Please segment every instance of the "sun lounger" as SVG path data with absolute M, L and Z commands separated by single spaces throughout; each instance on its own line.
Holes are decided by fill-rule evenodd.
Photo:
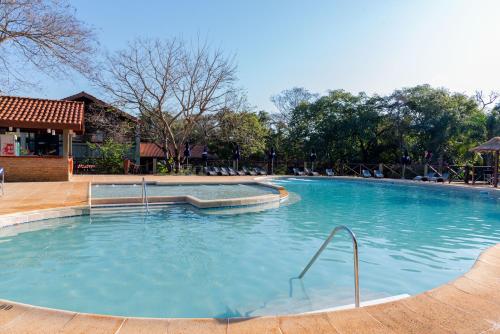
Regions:
M 293 172 L 295 176 L 303 176 L 305 175 L 303 171 L 301 171 L 297 168 L 293 168 Z
M 430 172 L 425 176 L 417 176 L 412 180 L 419 181 L 436 181 L 439 176 L 440 178 L 440 175 L 434 172 Z
M 335 176 L 335 174 L 332 169 L 327 169 L 326 168 L 325 173 L 327 176 L 331 176 L 331 177 Z
M 380 170 L 376 169 L 372 172 L 374 172 L 374 176 L 377 178 L 384 178 L 384 176 L 382 172 Z
M 306 175 L 313 176 L 319 176 L 319 173 L 317 172 L 311 171 L 310 169 L 306 168 L 304 168 L 304 172 Z
M 243 167 L 242 170 L 245 174 L 246 175 L 250 175 L 254 176 L 258 175 L 252 170 L 249 170 L 245 167 Z
M 204 167 L 204 173 L 208 176 L 216 176 L 217 174 L 217 172 L 212 169 L 214 168 L 210 167 Z
M 229 167 L 227 168 L 229 175 L 234 176 L 238 175 L 238 174 L 233 168 Z
M 371 178 L 372 176 L 372 175 L 369 170 L 363 169 L 362 172 L 362 177 L 367 178 Z
M 444 182 L 442 183 L 449 181 L 449 173 L 444 173 L 439 177 L 437 177 L 436 182 Z
M 219 172 L 218 174 L 222 176 L 229 176 L 229 173 L 225 167 L 221 167 L 219 168 Z
M 261 168 L 259 167 L 257 167 L 253 169 L 256 174 L 259 175 L 267 175 L 266 171 L 265 171 Z

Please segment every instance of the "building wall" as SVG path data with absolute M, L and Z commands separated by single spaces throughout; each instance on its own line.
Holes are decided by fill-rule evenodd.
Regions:
M 46 156 L 42 157 L 38 156 L 12 157 L 0 156 L 0 167 L 4 168 L 6 182 L 26 182 L 49 181 L 68 181 L 72 173 L 73 165 L 72 158 Z

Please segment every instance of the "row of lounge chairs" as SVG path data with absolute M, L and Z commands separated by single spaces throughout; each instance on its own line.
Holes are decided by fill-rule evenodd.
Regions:
M 240 175 L 238 176 L 250 175 L 254 176 L 261 175 L 267 175 L 267 173 L 264 169 L 257 167 L 249 169 L 244 167 L 240 170 L 236 170 L 230 167 L 204 167 L 204 173 L 208 176 L 218 176 L 216 175 L 225 176 L 235 176 Z
M 375 177 L 376 178 L 384 178 L 384 174 L 379 170 L 377 169 L 373 170 L 373 174 L 368 170 L 367 169 L 363 169 L 362 172 L 362 177 L 367 178 Z
M 298 168 L 293 168 L 293 172 L 295 176 L 306 176 L 304 175 L 311 176 L 318 176 L 321 175 L 317 172 L 311 170 L 305 167 L 303 171 Z
M 293 168 L 293 172 L 295 176 L 319 176 L 320 174 L 311 170 L 305 167 L 302 171 L 298 168 Z M 384 178 L 384 176 L 382 172 L 378 170 L 373 170 L 373 175 L 369 170 L 365 169 L 366 170 L 362 170 L 362 172 L 361 176 L 368 178 L 374 177 L 377 178 Z M 325 175 L 328 176 L 335 176 L 335 172 L 331 169 L 325 169 Z
M 416 176 L 413 180 L 420 181 L 440 182 L 445 182 L 449 181 L 449 173 L 445 173 L 441 174 L 434 172 L 430 172 L 425 176 Z

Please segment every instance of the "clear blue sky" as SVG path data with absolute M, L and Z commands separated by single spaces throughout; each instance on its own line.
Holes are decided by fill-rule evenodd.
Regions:
M 108 51 L 124 48 L 127 41 L 137 37 L 167 38 L 180 36 L 189 40 L 201 35 L 230 54 L 235 53 L 238 66 L 239 85 L 247 90 L 250 104 L 273 112 L 270 96 L 293 86 L 302 86 L 314 92 L 323 93 L 330 89 L 343 88 L 353 92 L 364 91 L 384 94 L 400 87 L 426 83 L 436 86 L 444 86 L 456 91 L 472 93 L 477 89 L 500 90 L 500 19 L 500 1 L 496 0 L 337 0 L 308 1 L 302 0 L 182 0 L 131 1 L 69 0 L 77 11 L 77 16 L 96 28 L 101 46 Z M 86 80 L 76 77 L 67 81 L 42 79 L 42 91 L 24 91 L 22 95 L 59 98 L 84 90 L 100 95 Z

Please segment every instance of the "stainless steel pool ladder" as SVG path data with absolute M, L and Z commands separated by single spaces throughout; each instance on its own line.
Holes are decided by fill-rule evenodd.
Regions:
M 147 192 L 147 188 L 144 176 L 142 179 L 142 203 L 145 204 L 147 214 L 148 212 L 149 214 L 149 206 Z
M 347 231 L 350 236 L 352 240 L 353 245 L 354 271 L 355 299 L 355 307 L 360 307 L 359 277 L 358 252 L 358 245 L 356 237 L 354 233 L 347 227 L 343 225 L 341 225 L 334 228 L 328 237 L 303 270 L 297 278 L 302 279 L 307 272 L 320 255 L 339 231 L 343 230 Z

